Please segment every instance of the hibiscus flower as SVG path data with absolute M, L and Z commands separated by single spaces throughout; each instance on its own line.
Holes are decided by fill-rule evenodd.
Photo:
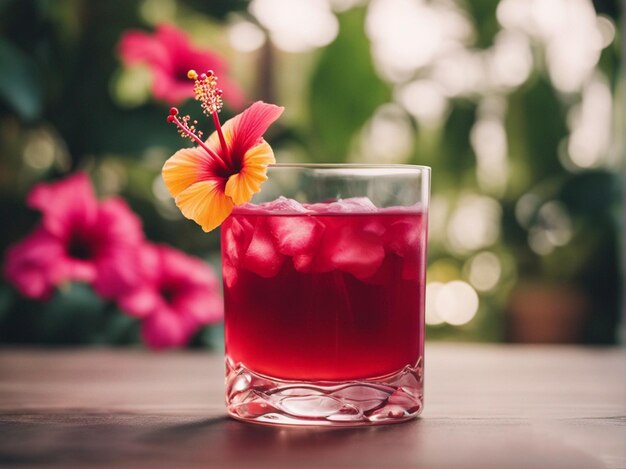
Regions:
M 158 25 L 154 34 L 136 30 L 131 30 L 124 33 L 119 44 L 119 54 L 124 64 L 128 66 L 138 65 L 147 65 L 152 73 L 152 93 L 155 98 L 171 104 L 178 104 L 194 95 L 187 79 L 187 70 L 194 68 L 205 70 L 211 68 L 223 75 L 227 72 L 227 62 L 222 56 L 210 50 L 195 48 L 185 33 L 174 26 L 166 24 Z M 240 88 L 234 83 L 225 79 L 220 85 L 228 94 L 230 98 L 230 103 L 235 109 L 239 109 L 244 103 L 244 95 Z
M 206 141 L 201 141 L 202 133 L 196 130 L 197 121 L 190 121 L 189 116 L 179 117 L 177 108 L 171 108 L 168 121 L 176 124 L 182 136 L 195 141 L 198 147 L 181 149 L 166 161 L 162 173 L 165 184 L 184 216 L 195 221 L 207 232 L 217 227 L 228 217 L 234 206 L 250 201 L 254 193 L 259 191 L 262 183 L 267 179 L 267 166 L 276 162 L 272 149 L 262 137 L 266 130 L 282 113 L 285 108 L 259 101 L 254 103 L 250 107 L 221 126 L 218 116 L 222 106 L 222 90 L 217 87 L 217 78 L 212 71 L 199 75 L 191 69 L 187 76 L 194 80 L 194 92 L 206 115 L 212 118 L 216 129 Z
M 143 242 L 141 222 L 121 199 L 113 198 L 100 202 L 96 198 L 89 180 L 84 173 L 78 173 L 57 182 L 38 184 L 28 195 L 27 204 L 42 213 L 42 220 L 30 235 L 7 250 L 4 271 L 5 276 L 23 295 L 36 299 L 48 299 L 60 284 L 70 281 L 84 282 L 92 285 L 96 292 L 106 298 L 113 298 L 139 280 L 139 273 L 136 267 L 137 249 Z
M 206 264 L 199 260 L 167 246 L 145 243 L 141 250 L 142 282 L 118 298 L 118 304 L 126 313 L 142 319 L 141 334 L 144 341 L 151 347 L 157 349 L 184 345 L 201 326 L 219 321 L 223 315 L 223 303 L 219 293 L 219 286 L 217 278 L 212 269 Z

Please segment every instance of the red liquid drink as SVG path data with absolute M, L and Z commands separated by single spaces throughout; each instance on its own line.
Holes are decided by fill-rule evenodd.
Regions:
M 375 380 L 400 373 L 405 381 L 407 366 L 413 379 L 405 391 L 413 394 L 421 407 L 421 373 L 424 337 L 424 291 L 426 228 L 425 216 L 419 207 L 375 208 L 368 199 L 351 199 L 331 203 L 303 205 L 288 199 L 281 198 L 268 204 L 238 207 L 222 226 L 222 245 L 225 300 L 225 339 L 229 373 L 244 370 L 258 377 L 297 382 L 344 382 L 352 380 Z M 394 389 L 380 397 L 382 407 Z

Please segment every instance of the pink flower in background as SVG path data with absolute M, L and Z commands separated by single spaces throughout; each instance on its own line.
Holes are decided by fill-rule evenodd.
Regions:
M 24 296 L 45 301 L 51 297 L 56 287 L 66 282 L 75 281 L 89 283 L 102 298 L 115 300 L 120 308 L 130 315 L 142 319 L 141 332 L 144 340 L 152 349 L 185 345 L 203 325 L 219 321 L 224 313 L 217 277 L 211 268 L 200 260 L 164 245 L 155 245 L 145 241 L 140 221 L 123 200 L 116 198 L 98 201 L 88 178 L 84 173 L 77 173 L 58 182 L 37 184 L 27 196 L 27 205 L 42 212 L 42 220 L 32 232 L 6 251 L 4 275 Z
M 223 314 L 223 304 L 220 296 L 218 280 L 212 269 L 200 260 L 164 245 L 145 244 L 142 250 L 142 265 L 143 271 L 142 282 L 134 289 L 121 296 L 118 300 L 119 306 L 127 313 L 142 319 L 141 333 L 144 341 L 151 347 L 156 349 L 185 345 L 194 333 L 203 325 L 219 321 Z
M 60 268 L 53 268 L 57 259 L 61 258 L 64 254 L 63 248 L 55 237 L 42 228 L 38 228 L 21 241 L 8 249 L 6 253 L 4 275 L 22 294 L 28 297 L 41 300 L 49 299 L 57 285 L 63 282 L 65 275 Z
M 7 250 L 4 272 L 6 277 L 24 295 L 37 299 L 49 299 L 57 285 L 70 281 L 78 281 L 91 284 L 97 293 L 106 298 L 114 298 L 140 280 L 140 273 L 137 267 L 138 248 L 144 243 L 140 220 L 120 198 L 113 198 L 100 202 L 96 199 L 90 181 L 84 173 L 78 173 L 57 182 L 40 184 L 34 187 L 27 199 L 28 205 L 42 213 L 41 223 L 30 235 Z
M 226 60 L 220 55 L 208 49 L 198 49 L 194 47 L 185 33 L 172 25 L 163 24 L 157 27 L 154 34 L 136 30 L 131 30 L 124 33 L 119 44 L 119 53 L 124 64 L 128 66 L 139 64 L 145 64 L 150 68 L 153 75 L 152 91 L 155 98 L 162 100 L 171 104 L 178 104 L 186 99 L 193 97 L 193 86 L 190 85 L 187 73 L 189 69 L 206 70 L 211 69 L 224 78 L 227 68 Z M 221 79 L 220 86 L 230 103 L 236 110 L 244 105 L 244 96 L 240 88 L 234 83 L 226 79 Z

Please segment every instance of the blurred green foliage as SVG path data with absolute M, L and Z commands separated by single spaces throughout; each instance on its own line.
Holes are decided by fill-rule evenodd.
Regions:
M 308 147 L 316 162 L 332 163 L 345 162 L 352 136 L 366 123 L 378 106 L 388 101 L 391 96 L 390 90 L 375 73 L 369 50 L 362 45 L 367 43 L 364 29 L 365 10 L 358 8 L 341 14 L 339 18 L 340 29 L 336 40 L 323 50 L 311 79 L 309 103 L 313 134 Z
M 24 196 L 36 181 L 55 178 L 80 167 L 89 171 L 101 195 L 122 194 L 142 219 L 148 239 L 165 242 L 204 258 L 219 270 L 219 233 L 203 234 L 195 225 L 183 219 L 159 187 L 159 171 L 164 160 L 182 145 L 175 131 L 164 123 L 168 105 L 138 96 L 127 101 L 116 91 L 125 75 L 115 50 L 121 33 L 131 28 L 151 29 L 161 7 L 175 7 L 169 21 L 189 29 L 196 42 L 215 46 L 230 59 L 236 77 L 247 84 L 249 98 L 266 98 L 270 92 L 288 111 L 269 137 L 282 161 L 346 162 L 365 127 L 380 106 L 394 100 L 394 87 L 377 72 L 366 30 L 366 8 L 361 6 L 337 13 L 339 32 L 331 44 L 302 55 L 279 52 L 267 42 L 258 52 L 244 54 L 229 47 L 225 38 L 227 26 L 234 16 L 256 23 L 245 1 L 168 1 L 157 7 L 155 2 L 64 0 L 60 1 L 4 0 L 0 2 L 0 216 L 4 227 L 0 234 L 0 249 L 20 239 L 33 225 L 38 216 L 24 208 Z M 504 340 L 509 294 L 520 280 L 573 285 L 589 298 L 583 341 L 594 343 L 615 342 L 622 298 L 622 274 L 619 259 L 623 233 L 621 181 L 616 165 L 571 171 L 562 164 L 563 140 L 569 135 L 568 114 L 574 98 L 559 94 L 542 68 L 534 67 L 527 80 L 504 96 L 507 109 L 504 119 L 511 176 L 502 193 L 488 195 L 500 204 L 499 238 L 488 248 L 500 258 L 502 270 L 498 287 L 480 294 L 480 308 L 474 320 L 460 327 L 443 325 L 431 327 L 428 337 L 461 340 Z M 79 285 L 60 290 L 48 305 L 22 299 L 5 283 L 0 286 L 0 341 L 5 342 L 75 343 L 137 343 L 137 325 Z M 481 193 L 471 135 L 478 118 L 480 96 L 449 97 L 449 110 L 439 127 L 431 128 L 412 121 L 413 146 L 406 162 L 433 166 L 433 193 L 452 208 L 467 193 Z M 530 232 L 544 223 L 539 210 L 548 201 L 562 202 L 571 219 L 572 239 L 548 253 L 539 254 L 529 246 Z M 475 251 L 456 252 L 444 238 L 431 233 L 429 281 L 465 278 Z M 476 29 L 472 48 L 490 48 L 500 28 L 496 14 L 497 0 L 458 3 Z M 607 77 L 612 93 L 618 93 L 621 55 L 619 40 L 603 50 L 597 68 Z M 621 1 L 595 1 L 596 12 L 608 15 L 621 30 Z M 530 193 L 537 199 L 524 227 L 517 214 L 520 198 Z M 206 329 L 194 339 L 194 345 L 219 344 L 220 328 Z M 192 101 L 181 106 L 182 113 L 200 114 Z M 225 108 L 224 119 L 233 114 Z

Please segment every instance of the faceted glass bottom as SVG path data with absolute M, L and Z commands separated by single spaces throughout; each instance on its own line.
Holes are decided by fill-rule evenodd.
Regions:
M 226 362 L 226 401 L 228 413 L 234 418 L 251 422 L 267 424 L 342 426 L 374 425 L 401 422 L 411 419 L 420 414 L 423 406 L 423 387 L 422 360 L 414 367 L 408 365 L 396 373 L 377 378 L 341 382 L 331 381 L 296 381 L 276 379 L 253 372 L 241 364 L 235 364 L 227 357 Z

